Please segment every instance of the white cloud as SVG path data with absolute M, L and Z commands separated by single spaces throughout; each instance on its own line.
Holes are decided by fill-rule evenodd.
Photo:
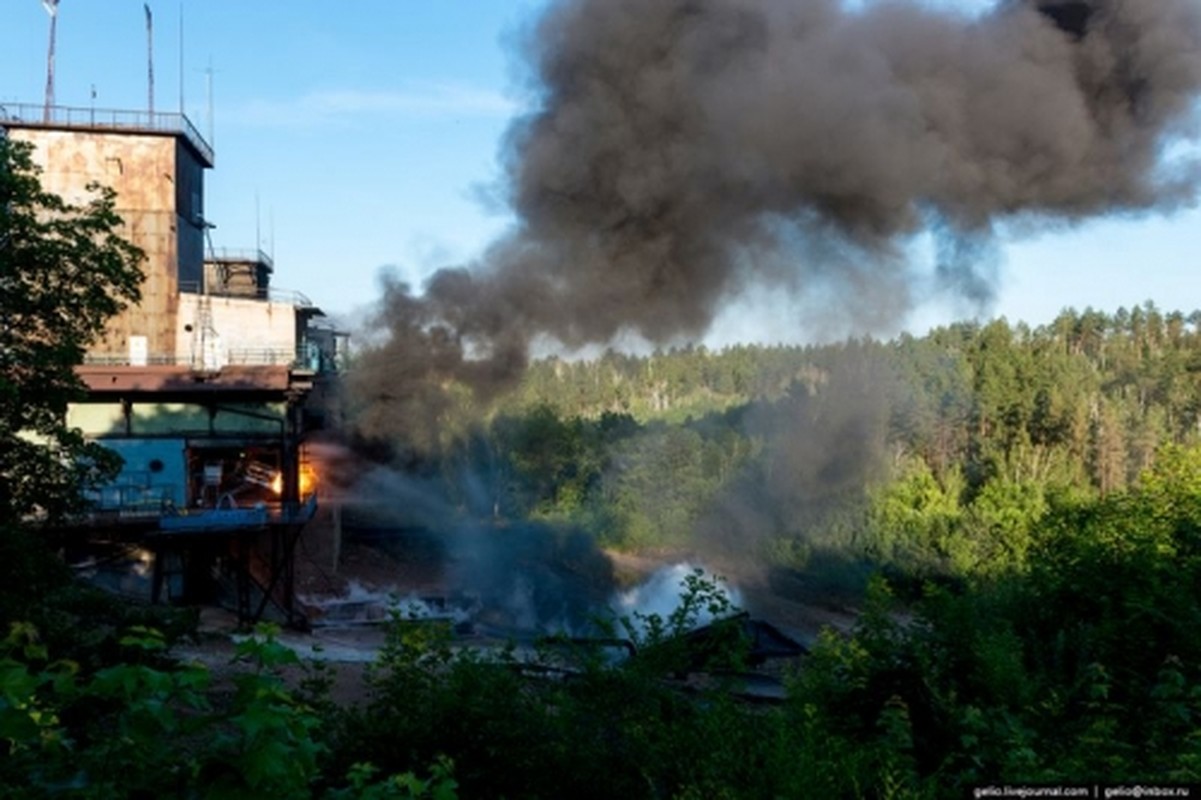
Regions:
M 312 91 L 292 99 L 257 99 L 234 105 L 223 113 L 224 122 L 252 126 L 303 126 L 307 127 L 352 125 L 368 118 L 393 117 L 440 119 L 459 117 L 509 117 L 518 112 L 519 106 L 514 100 L 497 91 L 453 82 L 413 82 L 396 89 L 340 89 Z

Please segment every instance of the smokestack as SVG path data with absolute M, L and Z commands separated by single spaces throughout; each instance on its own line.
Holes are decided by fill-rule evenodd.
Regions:
M 863 320 L 904 313 L 913 270 L 903 254 L 915 235 L 933 231 L 943 258 L 934 273 L 948 286 L 986 304 L 993 285 L 972 255 L 987 251 L 997 226 L 1009 220 L 1071 222 L 1113 213 L 1172 210 L 1195 199 L 1199 173 L 1196 159 L 1165 169 L 1164 149 L 1191 130 L 1201 78 L 1201 4 L 1193 0 L 1093 0 L 1089 3 L 1004 0 L 978 17 L 899 0 L 851 10 L 836 0 L 560 0 L 550 5 L 525 38 L 522 53 L 537 103 L 509 129 L 503 154 L 508 200 L 520 221 L 514 232 L 494 245 L 478 264 L 440 271 L 419 297 L 391 282 L 379 321 L 392 329 L 394 345 L 363 361 L 369 371 L 378 358 L 381 370 L 365 389 L 379 398 L 403 347 L 431 345 L 428 374 L 497 381 L 521 368 L 529 341 L 544 336 L 573 347 L 634 333 L 658 343 L 701 335 L 723 304 L 752 282 L 774 282 L 821 296 L 824 305 Z

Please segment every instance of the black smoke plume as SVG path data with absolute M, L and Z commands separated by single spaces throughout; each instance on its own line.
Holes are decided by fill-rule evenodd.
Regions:
M 1201 4 L 1194 0 L 1001 1 L 981 16 L 931 8 L 915 0 L 866 3 L 856 10 L 836 0 L 560 0 L 551 4 L 526 34 L 521 52 L 536 103 L 508 132 L 504 152 L 505 188 L 518 225 L 473 265 L 438 271 L 418 296 L 396 281 L 386 281 L 376 342 L 361 359 L 356 395 L 374 409 L 378 424 L 403 411 L 417 385 L 464 381 L 483 388 L 502 386 L 521 372 L 531 341 L 541 336 L 573 347 L 632 333 L 658 343 L 702 335 L 721 305 L 751 282 L 763 280 L 831 293 L 830 305 L 860 319 L 879 319 L 881 307 L 903 311 L 913 292 L 905 247 L 919 232 L 934 231 L 944 258 L 931 272 L 951 290 L 987 302 L 992 283 L 971 258 L 1006 220 L 1068 222 L 1111 213 L 1169 210 L 1193 202 L 1200 175 L 1196 161 L 1166 160 L 1169 144 L 1195 135 L 1196 99 L 1201 83 Z

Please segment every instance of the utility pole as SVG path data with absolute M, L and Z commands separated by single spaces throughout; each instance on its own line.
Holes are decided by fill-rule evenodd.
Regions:
M 50 17 L 50 26 L 47 65 L 47 79 L 45 93 L 44 122 L 49 123 L 51 119 L 54 102 L 54 86 L 55 82 L 54 73 L 57 17 L 59 0 L 42 0 L 42 4 Z

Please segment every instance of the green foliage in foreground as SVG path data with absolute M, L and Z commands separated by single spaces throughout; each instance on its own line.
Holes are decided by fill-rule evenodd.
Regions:
M 329 750 L 320 735 L 323 721 L 286 686 L 278 670 L 299 663 L 295 653 L 274 641 L 268 628 L 240 644 L 235 659 L 242 667 L 232 678 L 233 688 L 214 686 L 211 671 L 195 664 L 145 663 L 149 654 L 161 657 L 167 644 L 156 631 L 136 628 L 120 639 L 126 659 L 88 674 L 70 660 L 53 660 L 32 626 L 15 624 L 0 646 L 0 796 L 7 798 L 47 798 L 194 797 L 221 798 L 322 796 L 334 800 L 401 798 L 454 799 L 456 786 L 449 760 L 438 761 L 429 780 L 407 773 L 384 777 L 367 762 L 351 765 L 341 788 L 322 788 L 321 763 Z
M 984 783 L 1201 781 L 1201 496 L 1201 449 L 1166 448 L 1134 487 L 1099 498 L 1048 495 L 1037 522 L 1028 526 L 1023 564 L 958 583 L 909 587 L 916 600 L 902 606 L 882 577 L 873 578 L 861 618 L 851 636 L 825 632 L 791 679 L 783 706 L 749 706 L 732 698 L 741 645 L 735 636 L 711 654 L 709 683 L 682 685 L 678 678 L 692 657 L 677 637 L 704 607 L 723 613 L 718 595 L 699 579 L 688 586 L 683 612 L 666 620 L 634 620 L 628 628 L 640 647 L 632 659 L 610 659 L 605 651 L 552 641 L 533 667 L 518 650 L 486 653 L 458 647 L 445 628 L 396 619 L 370 678 L 371 696 L 360 707 L 339 709 L 323 698 L 290 690 L 278 671 L 297 659 L 266 635 L 244 641 L 232 685 L 222 687 L 208 670 L 164 659 L 163 637 L 143 627 L 115 630 L 120 658 L 87 662 L 59 657 L 28 624 L 15 624 L 0 651 L 0 784 L 11 797 L 244 796 L 330 797 L 961 798 L 968 787 Z M 931 488 L 923 502 L 941 503 Z

